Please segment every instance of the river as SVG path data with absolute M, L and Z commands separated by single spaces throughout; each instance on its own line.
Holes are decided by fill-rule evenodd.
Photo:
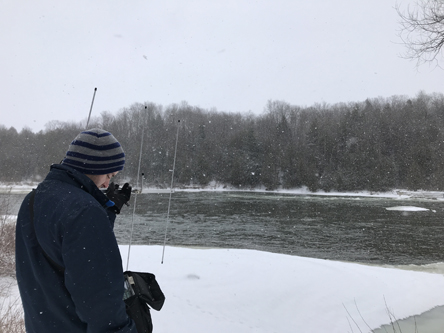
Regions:
M 317 258 L 382 265 L 422 265 L 444 261 L 444 201 L 426 198 L 376 197 L 329 195 L 329 196 L 259 192 L 221 191 L 177 191 L 171 194 L 170 212 L 168 222 L 167 216 L 170 193 L 165 191 L 161 193 L 145 193 L 132 196 L 130 207 L 124 207 L 122 213 L 116 220 L 115 233 L 120 244 L 129 244 L 132 221 L 134 225 L 132 244 L 163 244 L 166 236 L 166 244 L 172 246 L 187 246 L 254 249 L 264 251 Z M 9 201 L 9 214 L 16 214 L 24 193 L 4 194 L 0 195 L 0 202 Z M 399 206 L 422 208 L 426 210 L 387 210 Z M 133 216 L 135 198 L 135 212 Z
M 146 193 L 138 195 L 134 217 L 132 207 L 126 208 L 117 221 L 115 228 L 116 235 L 120 243 L 128 243 L 132 221 L 134 220 L 133 244 L 163 244 L 166 235 L 167 245 L 254 249 L 272 252 L 326 259 L 377 264 L 401 265 L 410 264 L 422 265 L 444 261 L 444 201 L 421 198 L 409 199 L 366 197 L 302 195 L 254 192 L 203 192 L 176 192 L 171 195 L 170 215 L 167 222 L 169 193 Z M 426 210 L 388 210 L 392 207 L 423 208 Z

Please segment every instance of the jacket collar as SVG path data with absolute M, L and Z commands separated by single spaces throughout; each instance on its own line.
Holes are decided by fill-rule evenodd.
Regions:
M 75 169 L 65 165 L 59 164 L 52 164 L 50 170 L 51 170 L 46 179 L 51 180 L 59 180 L 64 181 L 70 183 L 74 186 L 78 187 L 82 189 L 93 196 L 103 207 L 108 207 L 114 205 L 99 188 L 95 184 L 91 179 L 84 174 L 80 172 Z

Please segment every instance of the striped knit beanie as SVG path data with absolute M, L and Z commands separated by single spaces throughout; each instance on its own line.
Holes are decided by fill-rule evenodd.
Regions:
M 125 159 L 125 154 L 120 144 L 112 134 L 102 129 L 95 128 L 80 133 L 70 145 L 62 164 L 67 165 L 85 174 L 96 175 L 102 175 L 112 173 L 123 170 Z

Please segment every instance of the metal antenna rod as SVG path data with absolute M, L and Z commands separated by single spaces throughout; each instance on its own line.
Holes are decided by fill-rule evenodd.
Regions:
M 142 157 L 143 143 L 144 133 L 143 124 L 142 126 L 142 136 L 141 140 L 140 149 L 139 159 L 137 175 L 138 175 L 137 180 L 137 188 L 138 188 L 140 172 L 141 162 Z M 145 106 L 145 113 L 147 109 L 147 106 Z
M 131 230 L 129 243 L 127 261 L 126 270 L 128 270 L 129 263 L 130 257 L 130 253 L 132 241 L 134 226 L 134 219 L 135 211 L 137 200 L 138 192 L 136 192 L 134 198 L 133 209 L 131 226 Z M 140 172 L 141 163 L 143 147 L 143 141 L 144 135 L 143 124 L 142 126 L 142 135 L 140 147 L 139 160 L 137 175 L 137 179 L 136 188 L 138 188 Z M 146 105 L 145 108 L 145 112 L 147 108 L 147 106 Z M 141 187 L 140 193 L 142 193 L 142 189 Z
M 134 219 L 135 209 L 137 202 L 137 192 L 134 197 L 133 209 L 131 227 L 130 238 L 128 250 L 127 262 L 126 267 L 126 271 L 128 271 L 130 256 L 130 252 L 131 248 L 132 238 L 134 227 Z
M 163 264 L 165 251 L 166 244 L 167 232 L 169 222 L 169 218 L 171 202 L 172 193 L 173 189 L 174 175 L 176 160 L 177 147 L 178 143 L 179 125 L 177 127 L 176 139 L 174 156 L 172 174 L 169 199 L 168 207 L 166 224 L 165 229 L 164 241 L 163 248 L 161 264 Z M 180 120 L 178 120 L 178 123 L 180 123 Z
M 97 86 L 94 90 L 94 92 L 91 105 L 89 114 L 86 126 L 86 129 L 88 129 L 90 118 L 92 110 L 95 97 L 97 89 Z

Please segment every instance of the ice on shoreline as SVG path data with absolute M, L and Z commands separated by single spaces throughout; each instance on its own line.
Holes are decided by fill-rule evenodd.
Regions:
M 389 207 L 385 208 L 386 210 L 393 211 L 429 211 L 429 209 L 420 207 L 412 206 L 396 206 L 394 207 Z
M 322 191 L 312 192 L 306 187 L 291 189 L 279 189 L 271 191 L 264 188 L 239 188 L 218 184 L 214 182 L 210 182 L 209 186 L 203 187 L 194 186 L 180 187 L 173 188 L 173 192 L 200 192 L 204 191 L 225 192 L 247 192 L 270 193 L 275 193 L 299 195 L 335 196 L 354 197 L 377 197 L 388 198 L 407 199 L 411 198 L 416 199 L 421 199 L 444 200 L 444 192 L 436 191 L 424 191 L 420 190 L 416 191 L 401 190 L 397 189 L 385 192 L 368 191 L 346 192 L 340 192 L 334 191 L 328 192 Z M 28 182 L 30 183 L 16 184 L 10 184 L 0 183 L 0 193 L 27 193 L 38 186 L 38 183 Z M 170 192 L 171 188 L 144 187 L 140 186 L 138 190 L 142 189 L 142 193 L 161 193 Z M 133 185 L 133 189 L 136 189 L 135 183 L 131 182 Z

